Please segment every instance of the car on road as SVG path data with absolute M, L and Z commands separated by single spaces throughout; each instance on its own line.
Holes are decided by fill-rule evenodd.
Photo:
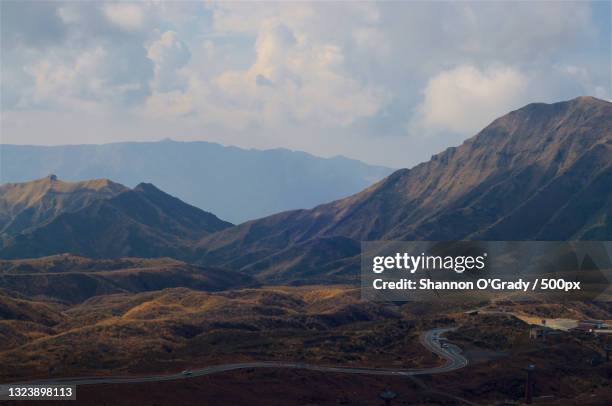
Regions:
M 441 348 L 448 348 L 448 344 L 446 343 L 442 343 L 441 346 Z
M 184 370 L 183 372 L 182 370 L 182 375 L 187 376 L 188 376 L 192 375 L 192 371 L 188 370 Z

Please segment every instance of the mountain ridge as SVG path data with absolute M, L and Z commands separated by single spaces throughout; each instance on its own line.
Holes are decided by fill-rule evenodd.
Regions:
M 321 158 L 308 153 L 280 148 L 267 150 L 245 149 L 201 141 L 184 142 L 167 140 L 156 142 L 129 142 L 93 145 L 40 146 L 0 145 L 0 181 L 25 181 L 54 173 L 65 179 L 75 180 L 104 177 L 132 187 L 141 182 L 147 182 L 204 210 L 235 223 L 261 217 L 285 210 L 310 207 L 355 193 L 392 172 L 392 169 L 368 164 L 344 157 Z
M 64 210 L 63 206 L 51 207 L 54 214 L 20 233 L 0 234 L 4 243 L 0 255 L 5 258 L 33 257 L 64 253 L 78 254 L 95 258 L 129 256 L 154 257 L 167 256 L 182 257 L 181 253 L 191 242 L 207 234 L 231 227 L 231 223 L 222 220 L 210 213 L 203 211 L 159 190 L 153 185 L 142 183 L 132 190 L 121 185 L 117 193 L 108 195 L 97 195 L 81 204 L 74 210 Z M 81 191 L 80 186 L 91 184 L 86 182 L 62 182 L 63 188 Z M 48 181 L 44 178 L 23 184 L 23 188 Z M 3 203 L 8 200 L 6 194 L 0 193 L 0 207 L 7 206 Z M 44 217 L 35 212 L 30 217 L 35 220 Z M 51 182 L 58 182 L 57 177 Z
M 77 182 L 64 182 L 58 179 L 54 174 L 26 183 L 9 183 L 0 185 L 0 234 L 5 233 L 13 235 L 26 230 L 31 227 L 51 220 L 64 211 L 77 211 L 98 199 L 112 197 L 128 189 L 124 186 L 103 178 Z
M 528 239 L 612 239 L 612 197 L 608 186 L 612 180 L 612 103 L 593 98 L 580 98 L 553 104 L 533 103 L 497 119 L 476 135 L 457 147 L 451 147 L 413 168 L 398 170 L 383 180 L 352 196 L 306 210 L 289 211 L 245 223 L 231 229 L 205 237 L 199 244 L 203 254 L 199 261 L 218 263 L 242 263 L 231 254 L 238 251 L 248 260 L 244 267 L 263 261 L 292 246 L 321 238 L 348 238 L 356 241 L 384 239 L 417 240 L 500 239 L 505 240 Z M 287 274 L 287 265 L 277 264 L 277 273 Z M 337 260 L 354 254 L 349 250 L 345 254 L 338 252 Z M 571 207 L 575 208 L 573 213 L 566 212 Z M 274 263 L 268 262 L 268 267 L 275 267 Z M 571 214 L 572 220 L 565 220 Z
M 75 213 L 64 213 L 52 222 L 13 240 L 0 251 L 0 256 L 12 257 L 48 255 L 66 251 L 95 258 L 132 256 L 168 256 L 201 265 L 221 267 L 250 274 L 270 283 L 325 283 L 353 281 L 357 278 L 359 243 L 365 240 L 533 240 L 612 239 L 612 114 L 612 103 L 589 97 L 551 104 L 533 103 L 501 117 L 459 146 L 447 149 L 411 169 L 401 169 L 356 194 L 308 209 L 286 211 L 233 226 L 180 201 L 146 182 L 108 199 L 100 199 Z

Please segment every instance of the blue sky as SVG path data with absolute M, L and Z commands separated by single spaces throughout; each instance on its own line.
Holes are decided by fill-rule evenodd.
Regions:
M 407 168 L 448 146 L 458 144 L 502 114 L 534 101 L 553 102 L 587 94 L 611 100 L 611 2 L 335 2 L 298 3 L 178 2 L 2 2 L 1 95 L 2 107 L 1 142 L 36 144 L 101 143 L 132 140 L 205 140 L 244 147 L 266 148 L 283 147 L 307 151 L 322 156 L 344 155 L 368 162 Z

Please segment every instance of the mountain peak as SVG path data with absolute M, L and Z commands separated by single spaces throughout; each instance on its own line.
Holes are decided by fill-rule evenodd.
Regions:
M 548 112 L 548 114 L 564 114 L 583 109 L 592 109 L 590 108 L 603 109 L 610 108 L 612 104 L 611 102 L 591 96 L 579 96 L 569 100 L 552 103 L 546 103 L 540 102 L 528 104 L 517 110 L 509 113 L 504 116 L 500 117 L 500 119 L 511 116 L 517 113 L 530 113 L 539 114 L 542 112 Z
M 160 192 L 161 190 L 154 185 L 155 184 L 144 182 L 140 182 L 133 190 L 137 191 L 146 192 Z
M 61 181 L 54 173 L 42 178 L 28 182 L 16 183 L 8 183 L 0 186 L 0 206 L 4 211 L 4 215 L 0 215 L 0 232 L 5 232 L 9 234 L 19 233 L 35 225 L 49 221 L 64 212 L 74 212 L 88 205 L 95 200 L 113 197 L 119 193 L 128 189 L 124 186 L 106 179 L 98 179 L 74 182 Z
M 49 174 L 47 176 L 27 182 L 13 183 L 8 183 L 2 186 L 8 188 L 25 188 L 36 192 L 43 193 L 50 190 L 57 192 L 72 192 L 79 189 L 90 189 L 96 191 L 108 188 L 119 191 L 128 189 L 124 185 L 114 182 L 106 178 L 102 178 L 80 181 L 67 181 L 60 179 L 56 174 Z
M 135 192 L 141 193 L 150 197 L 157 196 L 157 197 L 177 199 L 175 197 L 167 193 L 156 186 L 154 184 L 145 182 L 141 182 L 131 190 Z
M 568 101 L 571 103 L 580 103 L 585 104 L 583 103 L 594 104 L 610 104 L 610 101 L 605 100 L 601 99 L 591 96 L 579 96 L 575 98 Z
M 9 184 L 0 188 L 0 254 L 8 257 L 21 255 L 27 257 L 66 252 L 76 253 L 86 256 L 100 257 L 139 256 L 174 256 L 183 253 L 185 241 L 196 240 L 206 235 L 233 226 L 214 215 L 190 205 L 162 191 L 150 183 L 141 183 L 132 190 L 105 179 L 77 182 L 64 182 L 47 177 L 35 181 L 18 184 Z

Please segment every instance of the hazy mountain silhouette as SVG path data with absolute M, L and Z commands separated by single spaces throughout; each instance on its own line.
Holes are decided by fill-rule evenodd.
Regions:
M 116 143 L 101 145 L 34 146 L 1 145 L 0 150 L 0 182 L 24 182 L 54 173 L 64 180 L 79 180 L 97 178 L 109 178 L 131 187 L 141 182 L 150 182 L 165 191 L 204 210 L 214 213 L 221 218 L 237 223 L 290 209 L 308 208 L 355 193 L 383 178 L 393 171 L 388 168 L 367 165 L 362 162 L 341 157 L 325 159 L 301 152 L 295 152 L 284 149 L 264 150 L 248 150 L 205 142 L 178 142 L 168 140 L 160 142 Z

